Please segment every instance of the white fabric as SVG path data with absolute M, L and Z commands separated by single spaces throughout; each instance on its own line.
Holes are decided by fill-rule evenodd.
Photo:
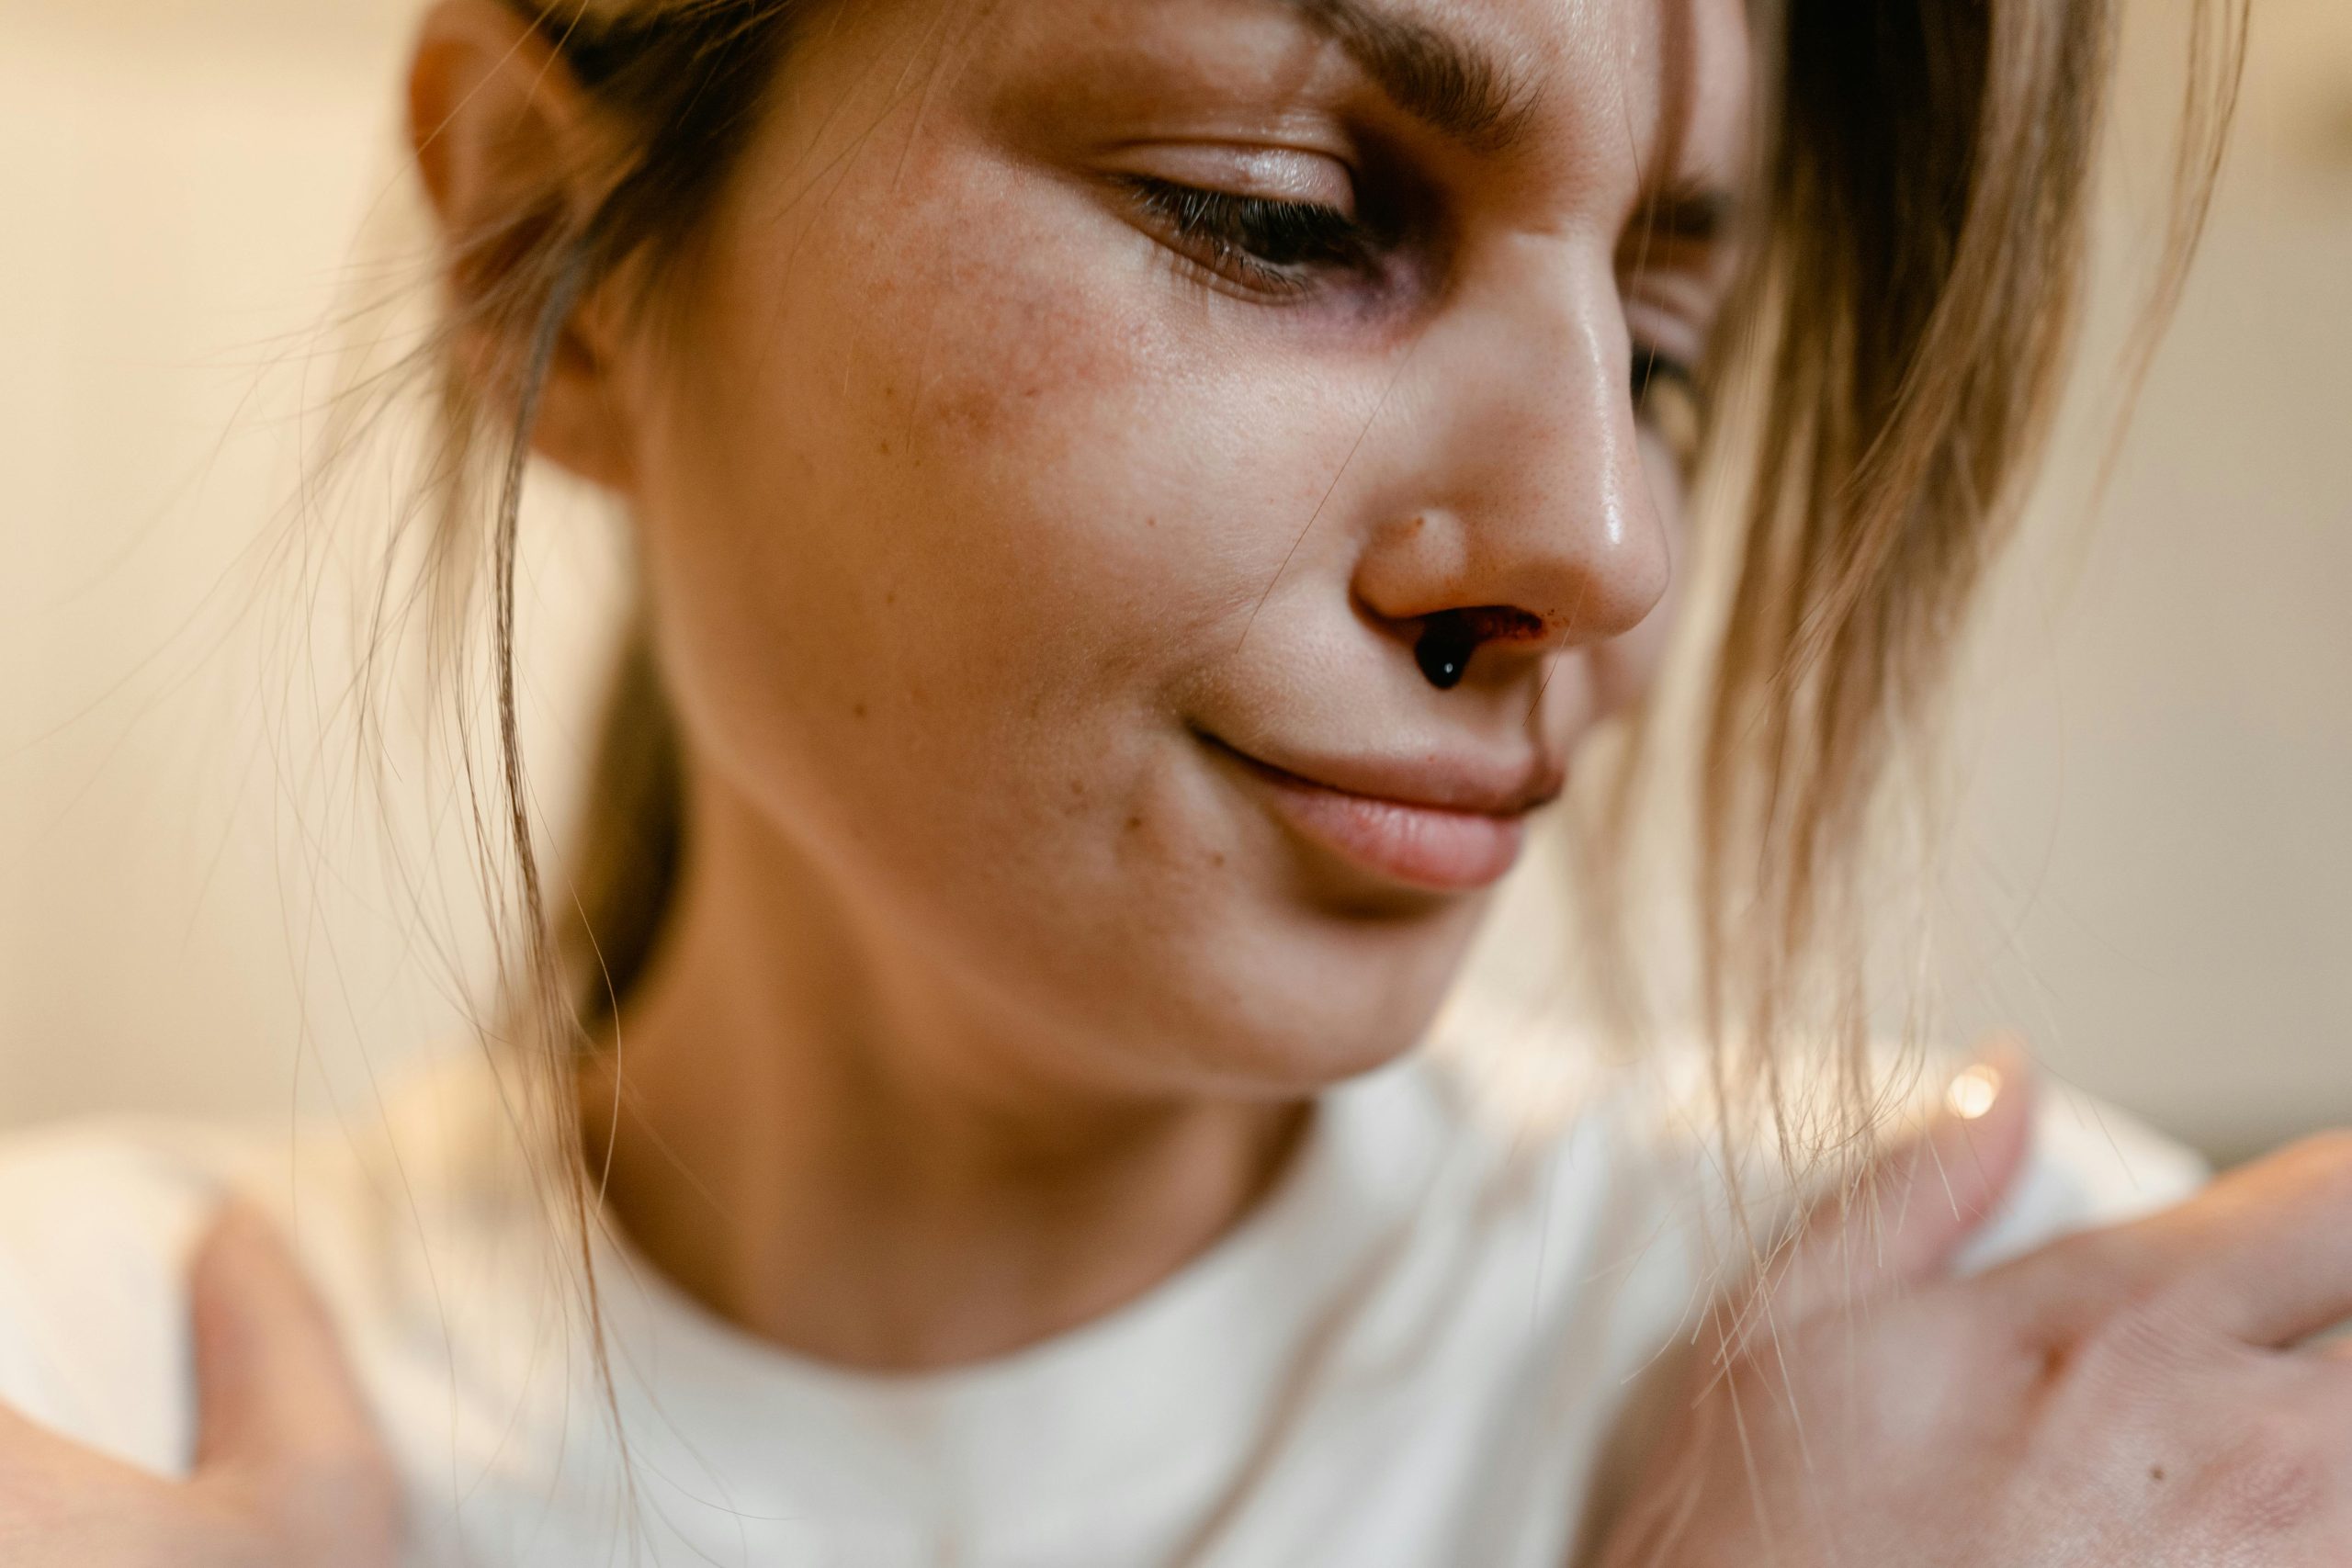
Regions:
M 836 1371 L 751 1340 L 707 1315 L 611 1242 L 601 1263 L 636 1501 L 627 1503 L 605 1409 L 492 1072 L 460 1060 L 405 1086 L 377 1125 L 247 1137 L 160 1126 L 90 1126 L 27 1136 L 0 1148 L 0 1396 L 67 1433 L 165 1472 L 186 1466 L 192 1418 L 181 1273 L 187 1252 L 223 1186 L 247 1190 L 281 1216 L 331 1302 L 411 1485 L 414 1564 L 571 1568 L 628 1562 L 848 1568 L 1556 1568 L 1566 1562 L 1604 1442 L 1643 1370 L 1687 1331 L 1710 1292 L 1707 1158 L 1657 1075 L 1560 1103 L 1429 1051 L 1326 1096 L 1306 1146 L 1275 1194 L 1230 1237 L 1145 1298 L 1093 1325 L 995 1363 L 942 1375 L 888 1378 Z M 2060 1231 L 2171 1201 L 2201 1179 L 2196 1160 L 2114 1115 L 2050 1094 L 2030 1176 L 1977 1260 Z

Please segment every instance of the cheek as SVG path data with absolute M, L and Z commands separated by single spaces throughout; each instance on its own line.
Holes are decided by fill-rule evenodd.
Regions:
M 899 167 L 896 146 L 853 163 L 829 199 L 792 204 L 751 179 L 712 251 L 699 313 L 645 400 L 653 411 L 641 500 L 647 565 L 673 682 L 699 745 L 810 829 L 925 855 L 1016 856 L 1066 835 L 1074 813 L 1145 817 L 1196 664 L 1228 649 L 1290 540 L 1269 518 L 1311 512 L 1320 444 L 1312 405 L 1257 363 L 1204 368 L 1148 242 L 1056 184 L 917 155 Z M 988 779 L 989 790 L 942 790 L 939 779 Z
M 1312 407 L 1263 366 L 1206 363 L 1166 302 L 1172 287 L 1148 243 L 1057 183 L 956 164 L 951 150 L 932 157 L 861 159 L 811 216 L 778 222 L 753 183 L 715 256 L 703 319 L 659 403 L 667 410 L 648 483 L 651 549 L 692 582 L 699 618 L 724 614 L 754 643 L 872 712 L 915 700 L 1056 718 L 1116 690 L 1182 680 L 1182 661 L 1216 644 L 1207 629 L 1249 607 L 1278 566 L 1287 536 L 1268 520 L 1311 511 L 1324 441 Z

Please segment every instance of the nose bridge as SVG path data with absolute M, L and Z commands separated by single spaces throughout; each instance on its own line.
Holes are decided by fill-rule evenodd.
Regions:
M 1526 241 L 1466 284 L 1441 342 L 1426 342 L 1416 360 L 1430 383 L 1424 406 L 1443 410 L 1439 444 L 1428 453 L 1434 502 L 1461 529 L 1458 560 L 1466 579 L 1452 591 L 1469 602 L 1510 605 L 1542 616 L 1555 637 L 1580 643 L 1613 637 L 1639 624 L 1665 593 L 1668 569 L 1664 525 L 1652 497 L 1629 393 L 1630 350 L 1612 260 L 1606 248 L 1550 235 Z

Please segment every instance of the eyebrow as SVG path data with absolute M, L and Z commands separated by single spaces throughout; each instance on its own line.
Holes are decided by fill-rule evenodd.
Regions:
M 1532 117 L 1534 95 L 1517 85 L 1503 63 L 1470 41 L 1392 12 L 1370 0 L 1280 0 L 1285 7 L 1340 45 L 1399 107 L 1450 137 L 1481 152 L 1500 151 L 1519 138 Z

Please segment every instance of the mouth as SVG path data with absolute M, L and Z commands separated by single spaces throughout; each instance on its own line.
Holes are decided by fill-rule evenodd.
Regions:
M 1530 817 L 1560 795 L 1564 781 L 1559 770 L 1533 770 L 1505 778 L 1431 758 L 1414 761 L 1357 759 L 1271 761 L 1203 731 L 1203 742 L 1247 781 L 1297 838 L 1384 880 L 1427 892 L 1462 894 L 1491 887 L 1513 869 L 1525 847 Z

